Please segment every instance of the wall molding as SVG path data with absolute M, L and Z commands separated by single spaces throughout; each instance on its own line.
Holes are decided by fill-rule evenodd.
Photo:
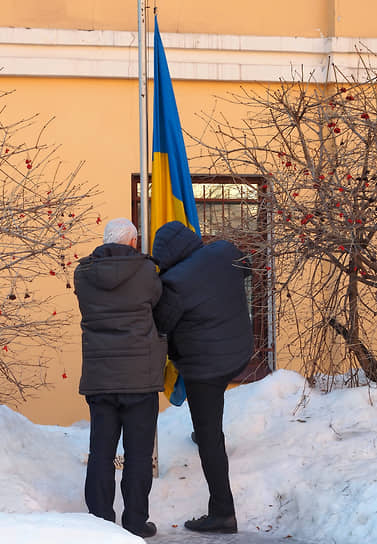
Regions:
M 328 72 L 328 63 L 335 63 L 345 74 L 363 78 L 363 69 L 357 49 L 377 51 L 377 38 L 322 37 L 314 38 L 271 36 L 255 36 L 161 33 L 173 79 L 253 82 L 258 81 L 274 82 L 280 79 L 292 80 L 292 74 L 303 72 L 305 80 L 314 72 L 315 81 L 335 80 L 332 71 Z M 135 79 L 138 74 L 137 48 L 138 44 L 137 32 L 101 30 L 91 31 L 56 29 L 16 28 L 0 27 L 0 76 L 65 77 L 114 78 Z M 153 78 L 153 36 L 149 34 L 149 72 Z M 377 67 L 377 58 L 372 57 L 373 64 Z

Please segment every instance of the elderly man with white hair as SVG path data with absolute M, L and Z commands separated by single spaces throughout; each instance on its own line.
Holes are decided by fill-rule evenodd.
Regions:
M 122 523 L 124 528 L 143 538 L 153 536 L 156 532 L 155 524 L 147 521 L 149 516 L 149 504 L 148 499 L 152 483 L 152 457 L 158 410 L 158 392 L 163 390 L 163 374 L 167 348 L 165 338 L 159 336 L 153 318 L 152 311 L 161 296 L 162 287 L 153 262 L 149 257 L 136 251 L 137 231 L 132 222 L 122 217 L 108 222 L 104 230 L 103 245 L 98 247 L 87 257 L 81 259 L 75 271 L 75 289 L 82 317 L 82 374 L 78 391 L 85 396 L 89 406 L 91 423 L 90 434 L 90 449 L 85 486 L 85 499 L 90 513 L 114 522 L 115 471 L 114 460 L 122 431 L 125 456 L 121 487 L 124 504 Z

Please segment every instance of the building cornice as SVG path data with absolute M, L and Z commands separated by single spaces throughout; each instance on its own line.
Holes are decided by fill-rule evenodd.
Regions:
M 344 74 L 362 77 L 362 64 L 357 50 L 377 51 L 377 39 L 373 38 L 318 37 L 314 38 L 271 36 L 247 36 L 229 35 L 161 33 L 172 78 L 184 80 L 205 80 L 249 82 L 256 81 L 275 82 L 281 79 L 292 80 L 294 74 L 302 74 L 306 80 L 314 73 L 314 81 L 321 82 L 334 80 L 333 70 L 327 68 L 334 63 Z M 4 76 L 77 77 L 134 79 L 138 76 L 137 32 L 103 30 L 87 31 L 81 30 L 18 28 L 0 27 L 0 66 Z M 149 72 L 153 78 L 153 36 L 149 34 Z M 376 65 L 376 60 L 371 56 Z

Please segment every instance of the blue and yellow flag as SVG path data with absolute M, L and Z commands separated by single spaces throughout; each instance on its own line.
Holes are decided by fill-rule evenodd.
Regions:
M 159 227 L 170 221 L 178 220 L 200 235 L 200 230 L 185 147 L 180 122 L 168 66 L 160 34 L 156 16 L 155 21 L 154 44 L 154 111 L 153 134 L 152 167 L 151 225 L 151 231 L 150 235 L 152 247 L 155 233 Z
M 200 236 L 200 230 L 185 147 L 180 122 L 168 66 L 158 26 L 157 17 L 155 17 L 154 46 L 154 112 L 152 162 L 151 226 L 150 237 L 152 249 L 156 230 L 169 221 L 178 220 L 194 231 Z M 172 363 L 168 358 L 165 369 L 165 395 L 172 404 L 181 405 L 185 399 L 186 395 L 183 380 Z

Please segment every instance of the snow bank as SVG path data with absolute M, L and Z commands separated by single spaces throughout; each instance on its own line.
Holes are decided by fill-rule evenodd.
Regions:
M 279 370 L 258 383 L 240 386 L 227 392 L 224 420 L 232 483 L 240 530 L 273 534 L 284 537 L 290 535 L 298 539 L 347 544 L 374 544 L 377 527 L 377 446 L 376 389 L 363 388 L 336 390 L 327 395 L 307 388 L 302 377 L 294 372 Z M 21 544 L 80 543 L 89 536 L 91 544 L 106 542 L 126 544 L 137 538 L 115 525 L 86 514 L 83 491 L 86 468 L 84 462 L 88 449 L 89 427 L 85 421 L 68 428 L 36 425 L 5 406 L 0 406 L 0 533 L 8 538 L 3 541 Z M 186 519 L 206 513 L 208 491 L 202 474 L 196 446 L 190 439 L 192 427 L 186 402 L 181 408 L 171 407 L 160 415 L 158 432 L 160 477 L 154 481 L 151 496 L 151 519 L 157 523 L 160 534 L 177 534 Z M 122 510 L 122 503 L 118 487 L 115 506 L 119 520 Z M 122 473 L 117 470 L 118 484 Z

